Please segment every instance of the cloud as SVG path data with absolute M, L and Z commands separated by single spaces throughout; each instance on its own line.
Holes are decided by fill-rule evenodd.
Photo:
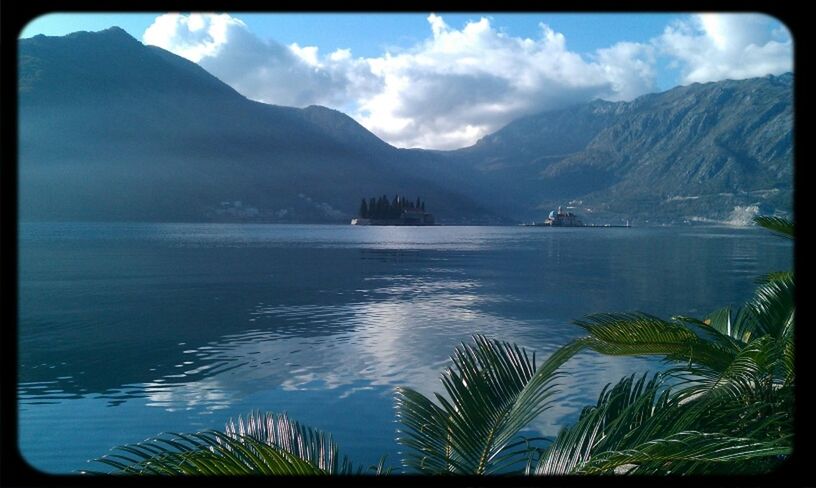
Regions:
M 175 14 L 166 14 L 160 16 L 148 27 L 143 35 L 143 40 L 145 44 L 155 45 L 171 51 L 194 62 L 198 62 L 204 57 L 216 55 L 223 44 L 227 43 L 228 31 L 237 27 L 246 29 L 246 25 L 241 21 L 226 14 L 193 14 L 186 16 Z
M 340 52 L 328 56 L 332 66 L 325 66 L 319 62 L 318 48 L 313 46 L 283 45 L 272 40 L 263 40 L 253 34 L 243 22 L 226 14 L 166 14 L 158 17 L 143 35 L 143 42 L 165 49 L 197 63 L 209 72 L 249 98 L 267 103 L 301 107 L 314 104 L 342 107 L 352 93 L 364 93 L 376 84 L 370 75 L 359 69 L 359 63 Z
M 384 82 L 382 91 L 361 101 L 357 117 L 362 124 L 384 139 L 399 146 L 449 149 L 469 145 L 518 117 L 543 110 L 562 107 L 594 98 L 620 99 L 641 94 L 654 87 L 654 73 L 648 70 L 635 71 L 627 80 L 605 64 L 612 56 L 601 54 L 597 60 L 588 60 L 568 49 L 563 35 L 542 24 L 539 39 L 512 37 L 493 28 L 487 18 L 469 22 L 460 30 L 448 26 L 440 16 L 432 14 L 427 18 L 433 37 L 402 53 L 367 60 L 372 70 Z M 618 53 L 618 58 L 643 56 L 648 48 Z M 638 75 L 646 77 L 637 81 L 635 90 L 627 84 Z
M 681 68 L 681 83 L 717 81 L 725 79 L 743 79 L 771 74 L 777 75 L 793 70 L 792 42 L 790 35 L 784 27 L 771 28 L 772 18 L 762 14 L 699 14 L 668 26 L 660 37 L 653 41 L 661 53 L 673 59 L 676 66 Z
M 356 57 L 346 48 L 322 55 L 317 46 L 279 43 L 259 38 L 241 21 L 226 14 L 160 15 L 144 34 L 145 43 L 157 45 L 196 62 L 247 97 L 268 103 L 301 107 L 313 104 L 325 105 L 345 112 L 381 138 L 395 146 L 450 149 L 467 146 L 515 119 L 525 115 L 600 98 L 612 101 L 625 101 L 656 90 L 656 64 L 659 57 L 668 58 L 672 65 L 680 69 L 683 83 L 731 78 L 744 78 L 792 70 L 791 40 L 785 29 L 771 29 L 769 16 L 741 14 L 706 14 L 693 16 L 668 26 L 661 36 L 644 43 L 623 42 L 585 54 L 569 51 L 566 37 L 543 23 L 536 38 L 514 37 L 494 27 L 488 18 L 470 21 L 460 29 L 449 26 L 440 15 L 428 15 L 429 36 L 423 41 L 393 53 L 388 51 L 377 57 Z

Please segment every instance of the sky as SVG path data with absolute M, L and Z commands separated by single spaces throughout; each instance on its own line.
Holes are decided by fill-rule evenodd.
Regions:
M 793 71 L 793 42 L 789 30 L 776 19 L 762 14 L 734 13 L 641 13 L 605 14 L 583 13 L 344 13 L 155 13 L 53 13 L 36 18 L 20 32 L 21 39 L 38 35 L 63 35 L 80 30 L 96 31 L 117 25 L 145 44 L 158 46 L 193 61 L 250 99 L 280 105 L 300 107 L 323 105 L 342 111 L 387 142 L 398 147 L 453 149 L 468 146 L 519 117 L 594 100 L 629 101 L 641 95 L 692 83 L 756 77 Z

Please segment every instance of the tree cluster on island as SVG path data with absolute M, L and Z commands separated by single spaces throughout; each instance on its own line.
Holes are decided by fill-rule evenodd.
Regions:
M 407 199 L 403 196 L 397 195 L 390 201 L 385 194 L 378 198 L 372 197 L 368 201 L 364 198 L 362 199 L 358 213 L 360 218 L 375 219 L 398 219 L 402 215 L 403 211 L 408 209 L 425 211 L 425 202 L 418 197 L 414 200 Z

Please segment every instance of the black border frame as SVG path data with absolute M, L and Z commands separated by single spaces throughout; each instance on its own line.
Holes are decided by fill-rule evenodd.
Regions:
M 540 477 L 431 477 L 400 475 L 383 478 L 370 476 L 326 479 L 243 477 L 236 479 L 228 477 L 95 477 L 45 474 L 29 466 L 20 454 L 17 441 L 17 283 L 17 39 L 24 26 L 38 16 L 52 12 L 144 12 L 163 11 L 316 12 L 581 12 L 761 12 L 775 17 L 787 26 L 794 40 L 794 216 L 805 215 L 802 192 L 806 191 L 808 160 L 805 155 L 807 149 L 804 125 L 809 114 L 809 67 L 804 59 L 811 31 L 805 23 L 809 16 L 804 6 L 771 2 L 752 2 L 729 0 L 712 2 L 667 0 L 659 3 L 640 0 L 609 2 L 580 0 L 556 4 L 523 2 L 519 0 L 454 2 L 450 1 L 404 3 L 393 8 L 361 2 L 315 6 L 292 2 L 260 4 L 242 0 L 229 2 L 210 0 L 144 0 L 112 4 L 97 0 L 52 2 L 43 0 L 27 0 L 15 4 L 3 3 L 0 18 L 0 59 L 2 63 L 0 101 L 3 158 L 0 164 L 0 259 L 2 263 L 3 319 L 0 329 L 2 393 L 0 397 L 0 428 L 3 434 L 0 449 L 0 486 L 129 486 L 141 484 L 179 486 L 282 483 L 286 485 L 311 481 L 334 484 L 414 486 L 429 483 L 451 486 L 564 486 L 614 483 L 629 486 L 673 486 L 695 484 L 723 486 L 816 486 L 816 467 L 808 469 L 813 406 L 808 397 L 812 380 L 807 374 L 805 353 L 812 333 L 806 318 L 810 315 L 807 307 L 799 310 L 799 327 L 796 332 L 796 368 L 800 373 L 797 379 L 796 433 L 793 455 L 782 468 L 766 475 L 750 477 Z M 799 227 L 794 248 L 794 268 L 800 276 L 809 238 Z M 805 293 L 800 279 L 795 301 L 801 303 Z

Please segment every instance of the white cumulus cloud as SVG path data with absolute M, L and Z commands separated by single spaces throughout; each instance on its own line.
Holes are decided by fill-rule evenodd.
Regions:
M 725 79 L 743 79 L 771 74 L 777 75 L 793 70 L 792 40 L 785 27 L 771 28 L 772 18 L 762 14 L 731 13 L 727 14 L 698 14 L 667 27 L 662 35 L 654 41 L 662 53 L 673 59 L 676 66 L 681 68 L 681 83 L 717 81 Z
M 668 26 L 662 35 L 645 43 L 623 42 L 585 54 L 570 51 L 565 36 L 543 23 L 535 38 L 515 37 L 495 28 L 488 18 L 470 21 L 461 28 L 450 27 L 440 15 L 428 15 L 428 37 L 415 45 L 375 57 L 357 57 L 348 49 L 339 49 L 324 55 L 317 46 L 294 44 L 287 45 L 253 35 L 242 21 L 226 14 L 170 14 L 159 16 L 144 34 L 143 40 L 195 61 L 248 98 L 269 103 L 302 107 L 312 104 L 324 105 L 344 111 L 384 140 L 396 146 L 449 149 L 467 146 L 520 116 L 600 98 L 613 101 L 628 100 L 656 90 L 656 62 L 659 57 L 668 57 L 680 70 L 683 83 L 776 74 L 792 69 L 791 40 L 785 29 L 769 29 L 770 18 L 760 15 L 730 14 L 708 14 L 693 16 Z
M 143 35 L 143 40 L 145 44 L 155 45 L 171 51 L 194 62 L 199 62 L 203 58 L 217 55 L 221 47 L 227 42 L 228 31 L 237 28 L 246 29 L 246 25 L 241 21 L 226 14 L 192 14 L 188 16 L 177 14 L 166 14 L 160 16 L 148 27 Z
M 209 72 L 249 98 L 268 103 L 300 107 L 318 104 L 344 108 L 351 94 L 364 92 L 370 89 L 372 77 L 359 69 L 360 62 L 334 53 L 330 56 L 331 66 L 320 63 L 318 47 L 294 44 L 286 46 L 271 40 L 264 40 L 253 34 L 243 22 L 226 14 L 166 14 L 157 18 L 143 35 L 143 42 L 165 49 L 197 63 Z
M 538 39 L 512 37 L 495 29 L 487 18 L 469 22 L 461 29 L 452 28 L 439 16 L 432 14 L 428 18 L 432 36 L 422 43 L 398 54 L 368 59 L 372 72 L 383 80 L 383 89 L 378 93 L 360 101 L 357 117 L 362 124 L 386 140 L 399 146 L 449 149 L 473 144 L 477 139 L 494 131 L 519 116 L 543 110 L 562 107 L 594 98 L 624 99 L 639 95 L 654 88 L 654 72 L 648 69 L 628 69 L 625 75 L 608 65 L 609 61 L 631 64 L 648 63 L 650 47 L 626 50 L 616 47 L 589 60 L 567 49 L 565 37 L 542 23 Z

